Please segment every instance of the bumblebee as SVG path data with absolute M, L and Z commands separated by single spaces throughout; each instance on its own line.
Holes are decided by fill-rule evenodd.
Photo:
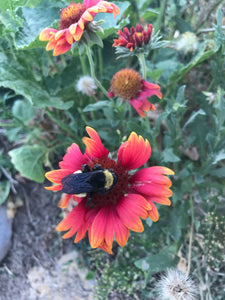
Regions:
M 94 192 L 103 195 L 112 189 L 116 184 L 118 180 L 118 176 L 114 173 L 112 169 L 104 169 L 100 164 L 96 164 L 91 171 L 90 168 L 86 163 L 82 168 L 82 171 L 78 171 L 63 178 L 61 182 L 63 186 L 61 191 L 68 194 L 74 194 L 78 196 L 83 197 L 89 194 L 89 198 L 92 198 Z

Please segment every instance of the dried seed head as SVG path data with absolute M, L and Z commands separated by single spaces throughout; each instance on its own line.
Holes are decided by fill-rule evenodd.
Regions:
M 196 287 L 193 281 L 186 275 L 176 269 L 169 269 L 166 273 L 166 274 L 162 276 L 157 285 L 158 285 L 158 290 L 160 297 L 160 299 L 165 300 L 196 300 L 197 298 L 196 291 Z
M 91 96 L 95 95 L 95 91 L 97 88 L 96 84 L 95 83 L 93 78 L 89 76 L 82 76 L 78 81 L 76 85 L 76 89 L 83 94 L 90 96 Z

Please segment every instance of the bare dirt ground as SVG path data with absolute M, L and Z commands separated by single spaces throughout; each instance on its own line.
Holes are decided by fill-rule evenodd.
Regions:
M 86 270 L 79 269 L 76 262 L 77 254 L 72 240 L 62 240 L 59 233 L 54 229 L 61 219 L 60 214 L 60 209 L 56 207 L 59 200 L 59 194 L 55 194 L 44 189 L 44 185 L 31 182 L 27 180 L 17 188 L 25 205 L 19 208 L 13 220 L 13 230 L 11 247 L 6 257 L 0 264 L 0 300 L 68 300 L 87 300 L 95 299 L 92 293 L 93 287 L 93 283 L 85 279 Z

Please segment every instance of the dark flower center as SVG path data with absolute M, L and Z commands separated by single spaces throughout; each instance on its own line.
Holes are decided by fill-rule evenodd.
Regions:
M 138 92 L 142 91 L 142 79 L 139 73 L 134 70 L 130 69 L 123 69 L 115 74 L 112 79 L 110 88 L 113 93 L 118 97 L 121 99 L 126 100 L 130 100 L 131 98 L 135 98 Z
M 73 24 L 79 21 L 80 18 L 85 11 L 86 10 L 86 6 L 84 4 L 78 3 L 71 3 L 69 6 L 64 9 L 61 10 L 59 25 L 59 28 L 60 30 L 68 28 Z
M 95 159 L 88 163 L 89 166 L 91 170 L 92 170 L 95 165 L 98 164 L 102 166 L 102 168 L 109 170 L 110 169 L 116 174 L 118 178 L 117 182 L 113 188 L 103 195 L 96 193 L 94 193 L 92 199 L 91 198 L 92 205 L 101 207 L 105 206 L 109 204 L 113 204 L 117 203 L 120 198 L 126 193 L 128 185 L 129 174 L 128 173 L 121 164 L 107 157 L 103 159 Z

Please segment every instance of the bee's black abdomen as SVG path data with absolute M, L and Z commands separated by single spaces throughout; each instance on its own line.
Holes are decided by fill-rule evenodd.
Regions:
M 62 190 L 64 193 L 71 194 L 77 194 L 85 193 L 92 194 L 95 192 L 99 194 L 105 194 L 114 187 L 118 180 L 118 176 L 110 170 L 103 169 L 100 165 L 96 165 L 96 168 L 92 171 L 88 171 L 88 165 L 84 165 L 82 168 L 82 172 L 68 175 L 61 180 L 62 186 L 63 184 Z

